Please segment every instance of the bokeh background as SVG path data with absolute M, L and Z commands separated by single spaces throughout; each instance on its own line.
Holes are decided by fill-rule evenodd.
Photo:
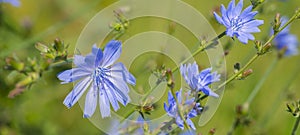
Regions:
M 23 134 L 37 135 L 76 134 L 103 134 L 100 130 L 95 127 L 89 120 L 82 117 L 82 111 L 77 103 L 70 111 L 62 103 L 65 97 L 72 88 L 72 84 L 61 85 L 55 74 L 71 67 L 71 65 L 52 69 L 44 74 L 42 79 L 38 80 L 33 86 L 22 94 L 12 99 L 7 97 L 9 91 L 13 89 L 16 82 L 15 77 L 17 74 L 4 70 L 4 60 L 6 56 L 16 55 L 22 59 L 26 60 L 26 57 L 33 57 L 39 55 L 39 53 L 34 46 L 36 42 L 50 43 L 57 37 L 61 38 L 66 44 L 70 44 L 69 52 L 73 55 L 74 48 L 80 33 L 92 17 L 102 9 L 117 1 L 109 0 L 75 0 L 71 1 L 63 0 L 45 0 L 41 1 L 31 0 L 21 0 L 21 7 L 14 7 L 8 4 L 0 4 L 0 56 L 1 60 L 0 79 L 0 134 L 6 135 Z M 292 115 L 286 112 L 286 103 L 300 98 L 299 84 L 300 78 L 300 55 L 281 59 L 272 71 L 258 94 L 254 99 L 249 108 L 250 117 L 254 119 L 250 126 L 241 126 L 233 133 L 238 134 L 288 134 L 291 132 L 295 119 Z M 251 66 L 254 72 L 247 80 L 235 81 L 227 86 L 221 103 L 219 108 L 210 122 L 203 127 L 196 127 L 200 133 L 207 134 L 212 128 L 216 128 L 216 134 L 225 134 L 230 130 L 235 118 L 235 107 L 245 102 L 251 92 L 260 80 L 268 67 L 277 55 L 275 48 L 272 52 L 262 57 Z M 259 6 L 257 9 L 260 13 L 255 17 L 265 21 L 264 25 L 260 27 L 262 32 L 255 35 L 256 39 L 265 40 L 269 35 L 271 24 L 276 13 L 278 12 L 286 16 L 291 17 L 300 4 L 298 0 L 288 0 L 284 1 L 276 0 L 267 0 L 264 4 Z M 168 58 L 162 55 L 153 53 L 155 54 L 146 54 L 135 61 L 136 65 L 129 68 L 139 81 L 136 87 L 140 87 L 142 93 L 147 91 L 148 87 L 142 80 L 147 78 L 151 73 L 150 71 L 165 63 L 166 66 L 174 67 L 174 63 L 167 62 Z M 252 41 L 247 45 L 243 45 L 225 36 L 221 41 L 223 45 L 232 44 L 229 54 L 226 58 L 227 74 L 230 75 L 233 73 L 233 66 L 237 61 L 244 65 L 256 52 Z M 221 3 L 227 5 L 230 0 L 216 0 L 212 1 L 200 0 L 183 0 L 198 10 L 205 16 L 217 33 L 222 33 L 225 29 L 222 25 L 217 24 L 212 15 L 213 11 L 217 10 Z M 121 39 L 127 39 L 126 34 L 131 34 L 152 29 L 168 33 L 171 22 L 158 18 L 143 18 L 132 21 L 128 31 Z M 185 29 L 180 26 L 176 26 L 173 35 L 181 39 L 191 51 L 195 50 L 195 44 L 196 40 L 194 37 L 184 36 Z M 201 67 L 208 67 L 208 61 L 205 53 L 196 56 L 195 58 Z M 298 20 L 291 25 L 291 32 L 300 38 L 300 21 Z M 158 104 L 159 112 L 152 115 L 160 115 L 162 108 L 162 104 Z M 244 0 L 244 5 L 251 5 L 250 0 Z

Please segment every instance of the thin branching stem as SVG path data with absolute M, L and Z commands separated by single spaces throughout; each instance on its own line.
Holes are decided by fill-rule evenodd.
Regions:
M 298 116 L 293 128 L 291 135 L 295 135 L 299 125 L 300 121 L 300 116 Z

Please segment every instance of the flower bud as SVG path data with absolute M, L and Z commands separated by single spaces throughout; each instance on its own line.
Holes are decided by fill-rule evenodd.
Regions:
M 46 45 L 43 44 L 38 42 L 38 43 L 35 44 L 35 48 L 37 49 L 42 53 L 47 53 L 49 49 Z
M 273 28 L 274 34 L 278 33 L 281 25 L 280 15 L 281 14 L 277 13 L 274 20 Z
M 286 104 L 287 108 L 287 111 L 293 115 L 295 117 L 299 117 L 300 115 L 300 99 L 298 102 L 296 101 L 292 103 L 288 103 Z
M 10 57 L 7 57 L 5 60 L 7 67 L 10 67 L 12 69 L 16 69 L 14 70 L 20 71 L 24 70 L 25 64 L 24 63 L 19 61 L 14 58 Z

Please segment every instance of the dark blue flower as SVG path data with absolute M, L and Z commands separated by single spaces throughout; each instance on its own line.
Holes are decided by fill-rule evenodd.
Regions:
M 0 3 L 9 3 L 14 6 L 17 7 L 21 6 L 20 5 L 20 1 L 18 0 L 0 0 Z
M 128 95 L 129 89 L 127 83 L 134 85 L 136 81 L 134 76 L 130 74 L 124 65 L 121 63 L 112 64 L 120 57 L 121 51 L 121 42 L 113 40 L 106 45 L 104 52 L 98 48 L 94 45 L 91 53 L 85 56 L 77 55 L 74 56 L 74 63 L 76 67 L 72 69 L 64 71 L 56 76 L 64 83 L 68 83 L 78 81 L 73 90 L 68 94 L 63 103 L 70 109 L 79 99 L 88 88 L 90 88 L 86 95 L 86 98 L 84 112 L 84 118 L 90 117 L 94 114 L 98 101 L 101 109 L 100 110 L 102 117 L 106 117 L 110 116 L 110 103 L 116 112 L 119 108 L 118 100 L 124 107 L 130 100 Z
M 180 129 L 181 128 L 183 131 L 184 127 L 184 121 L 182 120 L 178 111 L 178 107 L 175 99 L 171 93 L 170 91 L 168 94 L 168 101 L 169 107 L 165 102 L 164 105 L 164 109 L 170 117 L 174 118 L 176 123 Z M 190 118 L 196 117 L 198 115 L 195 108 L 194 106 L 184 117 L 188 125 L 194 130 L 196 130 L 196 129 L 193 123 Z M 176 95 L 178 102 L 181 106 L 186 105 L 190 105 L 194 103 L 190 101 L 192 101 L 195 99 L 187 99 L 183 104 L 182 99 L 181 90 L 178 92 L 176 92 Z M 198 109 L 202 108 L 203 107 L 198 106 L 196 107 Z
M 201 91 L 207 95 L 211 96 L 218 97 L 218 95 L 212 91 L 209 87 L 209 86 L 211 83 L 219 81 L 220 75 L 215 72 L 211 73 L 212 68 L 208 68 L 204 70 L 202 70 L 199 74 L 198 66 L 195 61 L 193 64 L 185 64 L 181 65 L 180 70 L 181 74 L 189 86 L 191 90 L 196 91 Z
M 213 12 L 215 17 L 218 22 L 226 27 L 226 32 L 227 36 L 234 37 L 234 36 L 238 38 L 241 43 L 247 44 L 249 39 L 250 40 L 254 40 L 256 38 L 251 34 L 254 33 L 260 32 L 260 29 L 257 27 L 261 25 L 265 22 L 262 20 L 258 20 L 254 19 L 254 16 L 259 12 L 255 11 L 252 12 L 252 5 L 248 7 L 243 11 L 242 12 L 243 4 L 243 0 L 240 0 L 238 4 L 236 6 L 235 4 L 235 0 L 232 0 L 229 4 L 227 8 L 227 11 L 223 4 L 222 6 L 221 4 L 221 11 L 222 17 L 220 17 L 217 13 Z
M 284 50 L 284 56 L 288 56 L 297 55 L 298 53 L 298 47 L 299 43 L 296 35 L 290 34 L 289 27 L 288 25 L 287 27 L 277 34 L 277 35 L 274 39 L 274 44 L 278 51 Z M 282 17 L 281 20 L 281 28 L 288 20 L 288 18 L 284 17 Z M 273 34 L 273 33 L 274 32 L 270 33 Z

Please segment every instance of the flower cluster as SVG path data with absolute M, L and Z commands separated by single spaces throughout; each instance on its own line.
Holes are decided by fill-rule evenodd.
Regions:
M 277 35 L 274 39 L 274 44 L 277 49 L 277 50 L 281 51 L 282 49 L 284 52 L 284 56 L 288 56 L 297 55 L 298 53 L 298 49 L 297 49 L 299 44 L 298 40 L 296 36 L 290 33 L 289 26 L 287 26 L 287 27 L 277 34 Z M 281 27 L 285 24 L 287 23 L 288 19 L 289 18 L 283 17 L 282 16 L 280 23 L 281 21 Z
M 187 95 L 186 100 L 187 101 L 183 102 L 181 94 L 182 89 L 178 92 L 176 92 L 176 95 L 179 105 L 177 105 L 176 100 L 171 93 L 170 91 L 168 94 L 168 101 L 169 107 L 165 102 L 164 104 L 164 108 L 167 113 L 170 117 L 174 118 L 177 125 L 182 129 L 184 129 L 184 120 L 182 120 L 178 106 L 194 106 L 182 117 L 184 117 L 187 124 L 194 130 L 196 129 L 191 119 L 195 117 L 202 112 L 203 109 L 199 102 L 194 103 L 196 102 L 195 97 L 191 98 L 188 97 L 193 95 L 190 94 L 193 93 L 197 93 L 201 91 L 205 94 L 209 96 L 218 97 L 218 95 L 212 91 L 209 87 L 209 85 L 220 80 L 220 74 L 217 74 L 217 72 L 211 72 L 212 68 L 208 68 L 204 70 L 199 73 L 198 66 L 195 61 L 193 64 L 185 64 L 181 65 L 180 70 L 183 77 L 188 85 L 189 85 L 190 89 Z
M 130 73 L 122 63 L 113 64 L 119 57 L 121 53 L 121 42 L 113 40 L 106 45 L 104 52 L 98 48 L 94 45 L 92 49 L 92 53 L 85 56 L 75 55 L 74 59 L 74 63 L 76 67 L 72 69 L 64 71 L 57 76 L 63 83 L 67 83 L 74 82 L 80 80 L 75 86 L 73 90 L 68 94 L 63 103 L 70 109 L 79 99 L 88 88 L 90 88 L 86 95 L 86 98 L 84 112 L 84 117 L 88 118 L 92 116 L 95 111 L 98 101 L 99 103 L 102 117 L 106 117 L 110 116 L 110 103 L 115 111 L 116 111 L 120 108 L 118 102 L 125 106 L 129 103 L 130 99 L 128 95 L 129 89 L 127 83 L 134 85 L 136 81 L 134 76 Z
M 238 4 L 236 6 L 235 4 L 235 0 L 232 0 L 229 4 L 227 8 L 227 10 L 222 4 L 221 7 L 221 12 L 222 16 L 221 17 L 216 13 L 214 11 L 214 16 L 218 22 L 226 27 L 226 35 L 230 37 L 236 37 L 240 40 L 239 41 L 245 44 L 247 44 L 249 39 L 250 40 L 254 40 L 256 38 L 251 34 L 254 33 L 260 32 L 260 29 L 257 27 L 261 25 L 265 22 L 262 20 L 255 20 L 254 18 L 258 12 L 256 11 L 251 12 L 253 7 L 252 5 L 248 7 L 242 12 L 243 4 L 243 0 L 240 0 Z

